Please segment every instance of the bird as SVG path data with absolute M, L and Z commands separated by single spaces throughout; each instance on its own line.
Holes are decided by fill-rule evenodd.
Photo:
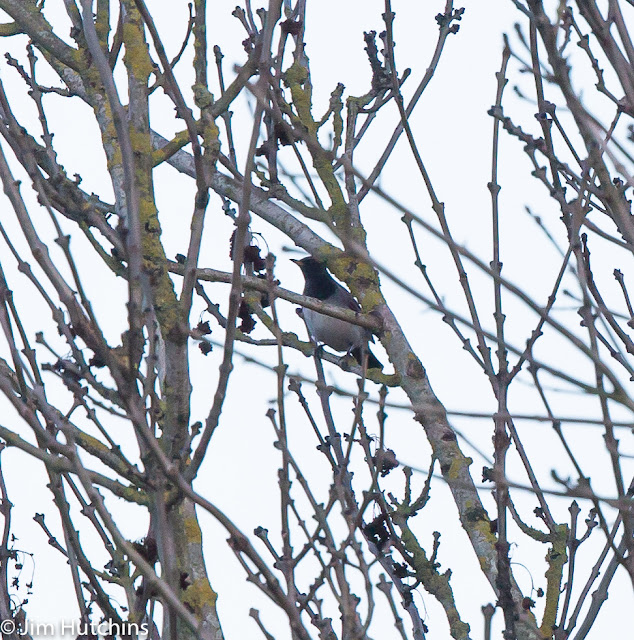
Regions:
M 329 316 L 304 307 L 301 312 L 311 336 L 316 342 L 326 344 L 336 351 L 344 351 L 353 356 L 359 364 L 363 364 L 363 354 L 367 352 L 368 360 L 367 369 L 383 368 L 382 364 L 370 350 L 367 343 L 374 340 L 370 330 L 343 320 Z M 305 280 L 303 295 L 308 296 L 339 307 L 346 308 L 358 313 L 362 311 L 359 304 L 350 292 L 334 280 L 323 263 L 310 256 L 298 260 L 290 259 L 300 267 Z

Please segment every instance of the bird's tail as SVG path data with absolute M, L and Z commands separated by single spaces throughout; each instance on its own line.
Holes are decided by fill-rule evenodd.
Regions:
M 364 349 L 361 347 L 356 347 L 350 352 L 359 364 L 363 365 L 363 359 L 364 353 L 367 353 L 368 361 L 367 368 L 370 369 L 377 368 L 383 370 L 383 365 L 376 357 L 368 347 Z

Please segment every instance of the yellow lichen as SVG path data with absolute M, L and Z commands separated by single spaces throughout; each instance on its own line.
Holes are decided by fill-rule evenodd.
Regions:
M 140 16 L 136 10 L 133 10 L 130 16 L 126 21 L 123 27 L 123 40 L 125 44 L 125 52 L 124 59 L 127 66 L 133 70 L 134 75 L 138 78 L 148 77 L 153 70 L 153 66 L 145 39 Z
M 206 579 L 198 579 L 188 586 L 184 593 L 183 602 L 191 606 L 194 611 L 200 614 L 204 610 L 205 605 L 214 606 L 217 599 L 217 594 L 215 593 Z
M 184 527 L 186 536 L 189 543 L 194 542 L 199 544 L 202 540 L 202 536 L 199 524 L 196 517 L 192 516 L 184 519 Z

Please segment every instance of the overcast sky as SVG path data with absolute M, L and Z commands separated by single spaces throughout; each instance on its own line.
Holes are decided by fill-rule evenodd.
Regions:
M 445 203 L 454 238 L 488 263 L 491 259 L 489 190 L 492 119 L 486 113 L 495 100 L 496 74 L 501 62 L 503 32 L 521 17 L 510 2 L 467 1 L 459 33 L 449 38 L 438 69 L 410 122 L 440 200 Z M 225 417 L 195 488 L 227 512 L 247 534 L 260 525 L 276 532 L 279 507 L 276 503 L 278 455 L 265 414 L 276 394 L 273 374 L 236 356 L 236 370 L 225 408 Z M 528 163 L 518 142 L 503 138 L 500 173 L 505 276 L 544 304 L 560 257 L 523 209 L 528 200 L 557 239 L 566 238 L 559 217 L 543 188 L 530 178 Z M 315 113 L 326 112 L 329 96 L 338 81 L 346 85 L 345 95 L 361 95 L 369 89 L 370 71 L 364 50 L 363 31 L 381 31 L 384 3 L 377 0 L 321 0 L 308 3 L 306 39 L 313 80 Z M 494 412 L 495 402 L 487 381 L 437 314 L 382 276 L 386 296 L 428 372 L 434 390 L 449 411 Z M 35 511 L 45 512 L 52 523 L 57 521 L 40 467 L 16 451 L 1 454 L 14 508 L 14 530 L 22 548 L 35 554 L 34 592 L 26 611 L 46 622 L 77 615 L 63 557 L 47 548 L 45 536 L 32 520 Z M 454 506 L 442 481 L 435 481 L 434 490 L 446 500 L 433 500 L 416 522 L 423 545 L 431 545 L 433 530 L 443 531 L 439 561 L 454 572 L 453 588 L 475 638 L 481 638 L 481 606 L 495 600 L 459 530 Z M 247 583 L 225 542 L 226 534 L 205 514 L 201 514 L 211 583 L 219 593 L 218 609 L 226 638 L 256 638 L 259 632 L 247 614 L 251 606 L 262 608 L 264 622 L 279 640 L 289 637 L 285 624 Z M 59 157 L 69 175 L 80 173 L 84 188 L 112 201 L 98 130 L 86 105 L 50 94 L 45 102 Z M 444 2 L 394 0 L 396 59 L 400 70 L 410 66 L 413 74 L 403 87 L 407 99 L 429 65 L 438 30 L 433 16 L 444 10 Z M 422 288 L 400 212 L 376 196 L 369 196 L 361 208 L 374 258 L 413 287 Z M 168 166 L 157 169 L 156 189 L 168 258 L 186 252 L 195 185 Z M 430 203 L 403 139 L 378 183 L 385 193 L 435 225 Z M 114 343 L 125 327 L 124 286 L 112 285 L 106 271 L 90 262 L 90 251 L 78 237 L 73 247 L 85 259 L 86 278 L 103 292 L 93 303 Z M 387 442 L 403 462 L 426 471 L 431 455 L 422 430 L 408 411 L 391 410 Z M 241 26 L 231 14 L 236 0 L 209 2 L 209 43 L 221 45 L 227 71 L 243 60 Z M 229 271 L 228 243 L 233 223 L 222 213 L 220 198 L 212 196 L 200 265 Z M 446 248 L 429 236 L 423 237 L 424 258 L 449 307 L 465 314 L 457 276 Z M 205 419 L 216 382 L 221 348 L 204 358 L 194 344 L 191 359 L 194 382 L 192 421 Z M 179 50 L 189 12 L 185 0 L 147 1 L 171 59 Z M 277 255 L 277 274 L 284 287 L 301 292 L 303 284 L 299 270 L 289 261 L 288 240 L 256 218 L 251 227 Z M 529 595 L 533 582 L 543 586 L 542 563 L 545 548 L 525 544 L 512 549 L 519 586 Z M 361 174 L 370 172 L 399 118 L 394 105 L 361 147 L 356 159 Z M 618 633 L 625 618 L 618 611 L 631 587 L 623 578 L 617 581 L 591 639 Z M 534 455 L 546 484 L 554 460 L 539 454 L 551 437 L 548 425 L 518 422 L 527 450 Z M 506 299 L 509 336 L 521 349 L 538 318 L 510 295 Z M 183 128 L 168 100 L 157 91 L 153 100 L 152 127 L 167 138 Z M 20 106 L 19 117 L 31 120 L 37 116 L 14 69 L 1 65 L 0 76 L 10 96 Z M 491 421 L 455 418 L 452 422 L 490 456 Z M 579 457 L 589 464 L 604 455 L 600 430 L 578 426 Z M 244 100 L 234 105 L 239 166 L 243 167 L 250 133 L 248 104 Z M 133 508 L 112 500 L 124 518 L 124 534 L 133 540 L 144 536 L 147 524 Z M 574 369 L 576 354 L 562 341 L 546 339 L 540 353 Z M 540 136 L 533 105 L 516 98 L 509 88 L 508 105 L 529 130 Z M 421 612 L 427 610 L 433 625 L 430 640 L 448 637 L 435 601 L 420 589 Z M 314 443 L 301 441 L 300 412 L 289 406 L 289 422 L 298 421 L 297 448 L 316 475 L 320 470 L 314 458 Z M 567 415 L 583 415 L 587 399 L 567 393 L 558 395 L 557 409 Z M 70 29 L 61 0 L 48 0 L 45 8 L 65 39 Z M 514 411 L 536 414 L 535 392 L 527 387 L 512 397 Z M 486 308 L 494 294 L 488 278 L 473 267 L 469 275 Z M 280 302 L 283 329 L 306 334 L 291 304 Z M 311 361 L 295 353 L 287 353 L 290 371 L 311 375 Z M 354 392 L 356 377 L 328 367 L 330 381 Z M 3 39 L 3 49 L 25 62 L 25 38 Z M 177 70 L 184 87 L 191 86 L 190 52 L 186 52 Z M 27 304 L 32 294 L 14 274 L 12 284 L 18 303 Z M 487 460 L 463 442 L 466 453 L 474 457 L 473 477 Z M 594 487 L 605 495 L 614 493 L 609 479 L 596 478 Z M 229 288 L 208 287 L 224 309 Z M 568 501 L 560 501 L 556 518 L 567 522 Z M 344 420 L 352 420 L 348 404 L 336 401 Z M 274 351 L 254 354 L 264 362 L 275 364 Z M 35 306 L 31 319 L 36 332 L 43 307 Z M 520 494 L 517 502 L 530 513 L 531 498 Z M 525 483 L 522 473 L 510 466 L 510 478 Z M 0 261 L 8 261 L 7 248 L 0 244 Z M 394 394 L 393 402 L 405 402 L 404 395 Z M 211 338 L 222 341 L 222 333 L 216 329 Z M 562 459 L 562 473 L 572 472 Z M 3 209 L 10 210 L 7 200 L 2 196 Z M 400 475 L 391 482 L 402 487 Z M 24 193 L 34 208 L 36 199 Z M 391 622 L 383 633 L 393 634 Z M 486 326 L 495 327 L 489 314 Z

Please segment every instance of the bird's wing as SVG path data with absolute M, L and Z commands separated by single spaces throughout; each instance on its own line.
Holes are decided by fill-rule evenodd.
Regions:
M 326 301 L 348 309 L 349 309 L 357 313 L 362 313 L 362 309 L 357 301 L 348 290 L 338 284 L 337 292 Z M 367 336 L 369 341 L 374 342 L 374 337 L 372 331 L 367 330 Z
M 362 310 L 359 304 L 349 291 L 340 285 L 337 285 L 337 290 L 333 296 L 328 301 L 339 306 L 349 309 L 358 313 L 360 313 Z

